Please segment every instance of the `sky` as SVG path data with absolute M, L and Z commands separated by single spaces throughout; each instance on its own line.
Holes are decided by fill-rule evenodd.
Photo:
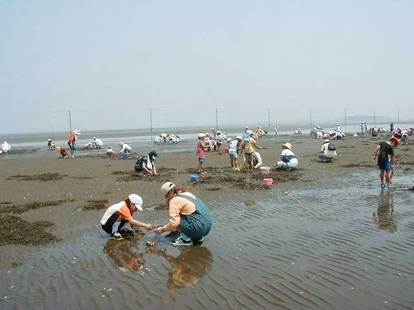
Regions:
M 276 122 L 309 122 L 311 113 L 313 122 L 343 122 L 345 115 L 374 115 L 397 119 L 397 115 L 414 119 L 414 1 L 358 0 L 354 1 L 316 0 L 290 1 L 198 0 L 153 1 L 127 0 L 72 0 L 1 0 L 0 5 L 0 104 L 1 112 L 0 133 L 58 132 L 68 130 L 68 110 L 72 111 L 72 127 L 83 130 L 149 128 L 152 109 L 152 127 L 185 126 L 215 126 L 217 109 L 219 126 L 239 124 L 254 126 L 259 123 Z

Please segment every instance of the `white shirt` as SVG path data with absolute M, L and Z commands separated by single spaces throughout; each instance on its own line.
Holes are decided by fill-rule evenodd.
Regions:
M 130 151 L 132 150 L 130 146 L 128 144 L 124 143 L 122 146 L 122 148 L 120 152 L 122 152 L 120 153 L 127 151 L 125 150 Z
M 11 146 L 5 141 L 1 146 L 1 148 L 3 152 L 7 152 L 11 150 Z
M 94 142 L 97 146 L 101 146 L 102 148 L 103 144 L 103 143 L 101 139 L 97 138 L 94 140 Z
M 237 141 L 237 139 L 235 140 L 230 141 L 229 146 L 229 152 L 237 152 L 238 139 Z
M 328 142 L 326 143 L 324 143 L 321 148 L 321 152 L 323 152 L 323 154 L 327 157 L 334 157 L 338 154 L 336 154 L 336 150 L 334 151 L 329 150 L 328 147 L 330 143 Z
M 255 169 L 261 166 L 262 165 L 262 161 L 260 153 L 259 154 L 256 150 L 254 153 L 253 151 L 253 155 L 257 162 L 257 163 L 254 167 Z
M 294 153 L 291 150 L 287 149 L 283 149 L 282 153 L 281 151 L 281 156 L 295 156 L 295 157 L 290 160 L 289 162 L 294 163 L 298 163 L 298 161 Z

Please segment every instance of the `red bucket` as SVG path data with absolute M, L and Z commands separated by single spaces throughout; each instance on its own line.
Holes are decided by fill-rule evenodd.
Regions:
M 270 189 L 272 187 L 273 183 L 273 179 L 271 178 L 266 178 L 264 179 L 263 180 L 263 187 L 266 189 Z

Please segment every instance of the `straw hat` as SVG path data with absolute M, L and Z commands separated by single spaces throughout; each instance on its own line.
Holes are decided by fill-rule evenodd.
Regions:
M 286 148 L 290 150 L 292 150 L 292 146 L 291 143 L 284 143 L 286 144 L 282 144 L 282 147 Z

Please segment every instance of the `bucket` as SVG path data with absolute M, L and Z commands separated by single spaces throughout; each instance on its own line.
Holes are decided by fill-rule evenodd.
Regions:
M 264 179 L 263 180 L 263 186 L 265 189 L 269 189 L 271 188 L 273 183 L 273 179 L 271 178 L 266 178 Z
M 198 181 L 198 174 L 195 174 L 195 173 L 191 175 L 190 180 L 192 183 L 197 183 Z
M 271 168 L 267 166 L 263 166 L 259 168 L 261 175 L 268 175 L 270 172 Z

